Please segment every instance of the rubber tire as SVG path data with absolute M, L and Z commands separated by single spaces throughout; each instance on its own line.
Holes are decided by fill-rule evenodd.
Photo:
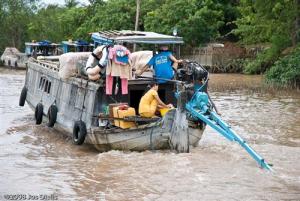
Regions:
M 83 121 L 79 120 L 80 121 L 76 121 L 73 128 L 73 133 L 72 140 L 75 145 L 82 145 L 84 143 L 85 139 L 85 138 L 87 134 L 86 124 Z
M 43 115 L 43 105 L 40 103 L 38 103 L 35 109 L 35 114 L 36 124 L 38 125 L 42 123 Z
M 27 95 L 27 88 L 24 86 L 22 89 L 19 100 L 19 106 L 24 106 Z
M 18 68 L 16 67 L 18 67 L 17 60 L 14 65 L 14 67 Z
M 8 60 L 8 66 L 12 67 L 11 66 L 11 62 L 12 61 Z
M 48 115 L 48 119 L 49 121 L 47 125 L 49 126 L 47 127 L 53 127 L 56 122 L 58 109 L 57 108 L 55 105 L 51 105 L 48 110 L 47 117 Z

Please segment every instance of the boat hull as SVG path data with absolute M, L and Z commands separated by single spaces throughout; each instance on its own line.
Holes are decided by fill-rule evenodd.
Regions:
M 58 77 L 57 69 L 51 70 L 45 65 L 40 64 L 36 62 L 29 61 L 26 76 L 27 95 L 26 100 L 34 111 L 38 103 L 42 103 L 44 119 L 46 119 L 49 107 L 54 104 L 58 109 L 56 122 L 53 128 L 59 130 L 73 138 L 73 128 L 76 121 L 81 120 L 86 123 L 87 133 L 84 143 L 93 145 L 98 151 L 119 150 L 124 150 L 141 151 L 155 149 L 170 149 L 170 139 L 172 135 L 171 131 L 174 123 L 174 119 L 176 110 L 171 110 L 162 118 L 156 122 L 145 124 L 141 124 L 136 127 L 128 129 L 123 129 L 116 127 L 106 129 L 99 127 L 99 124 L 95 124 L 95 117 L 99 112 L 94 110 L 99 104 L 99 95 L 97 95 L 101 86 L 99 84 L 76 78 L 76 79 L 63 80 Z M 189 145 L 196 146 L 201 138 L 205 128 L 205 124 L 195 125 L 189 122 L 188 132 L 181 135 L 188 135 Z M 43 87 L 43 79 L 48 80 L 48 88 Z

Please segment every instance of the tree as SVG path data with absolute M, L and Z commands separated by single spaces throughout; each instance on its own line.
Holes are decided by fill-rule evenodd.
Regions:
M 70 8 L 75 7 L 79 5 L 79 2 L 76 0 L 65 0 L 65 6 L 66 8 Z
M 298 24 L 297 18 L 300 12 L 299 5 L 300 4 L 298 0 L 279 0 L 275 1 L 269 0 L 261 1 L 241 0 L 239 8 L 242 16 L 236 21 L 238 28 L 233 32 L 239 34 L 244 43 L 263 43 L 267 42 L 276 43 L 276 37 L 282 38 L 286 38 L 287 42 L 285 46 L 290 45 L 292 41 L 293 35 L 299 31 L 299 28 L 298 26 L 295 31 L 295 24 L 299 25 Z
M 174 1 L 170 0 L 166 0 L 166 2 L 160 7 L 153 11 L 148 12 L 145 21 L 145 26 L 147 30 L 151 30 L 168 34 L 172 33 L 173 28 L 178 28 L 180 35 L 184 37 L 187 43 L 193 46 L 196 46 L 202 43 L 208 42 L 219 36 L 219 28 L 224 25 L 224 13 L 222 9 L 222 4 L 215 0 L 206 0 L 202 1 L 192 0 L 180 0 Z
M 256 60 L 246 64 L 245 72 L 250 73 L 259 73 L 263 72 L 271 66 L 279 57 L 281 52 L 286 48 L 297 43 L 295 39 L 299 32 L 299 27 L 294 25 L 298 23 L 298 16 L 300 12 L 298 0 L 279 0 L 275 1 L 269 0 L 261 1 L 241 0 L 239 8 L 241 16 L 236 22 L 239 27 L 233 32 L 240 36 L 243 43 L 248 44 L 266 43 L 269 44 L 270 48 L 258 55 Z
M 48 5 L 47 7 L 43 8 L 40 9 L 30 21 L 28 25 L 28 32 L 31 40 L 44 40 L 46 39 L 55 42 L 57 42 L 61 40 L 64 34 L 60 24 L 58 23 L 58 19 L 61 14 L 65 9 L 60 7 L 57 5 Z
M 55 42 L 60 42 L 64 40 L 71 39 L 75 39 L 80 38 L 81 35 L 76 34 L 79 27 L 83 24 L 86 19 L 86 7 L 61 7 L 57 5 L 49 5 L 46 7 L 40 9 L 37 13 L 32 19 L 28 25 L 28 32 L 31 39 L 38 40 L 42 40 L 46 39 Z M 87 32 L 83 34 L 87 37 Z
M 20 49 L 24 46 L 24 41 L 27 40 L 26 24 L 34 13 L 32 12 L 36 9 L 34 0 L 0 0 L 0 6 L 1 4 L 0 13 L 0 26 L 1 24 L 0 34 L 1 38 L 0 43 L 0 50 L 3 50 L 7 46 L 11 46 L 16 47 Z

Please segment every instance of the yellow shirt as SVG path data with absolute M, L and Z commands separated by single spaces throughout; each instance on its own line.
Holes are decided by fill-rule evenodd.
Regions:
M 144 113 L 149 113 L 149 112 L 154 114 L 156 110 L 157 106 L 157 99 L 156 101 L 155 96 L 159 96 L 158 95 L 157 91 L 151 89 L 141 98 L 139 106 L 139 114 Z

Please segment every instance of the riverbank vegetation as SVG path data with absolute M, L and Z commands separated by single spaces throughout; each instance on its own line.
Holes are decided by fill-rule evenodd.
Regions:
M 259 74 L 266 73 L 266 78 L 269 83 L 276 83 L 284 85 L 299 86 L 300 67 L 299 62 L 299 44 L 300 0 L 279 0 L 275 1 L 269 0 L 260 1 L 242 0 L 141 0 L 140 17 L 138 24 L 138 30 L 149 30 L 169 34 L 176 28 L 179 35 L 184 37 L 188 48 L 200 47 L 209 42 L 220 42 L 231 41 L 245 47 L 256 46 L 261 49 L 253 58 L 242 60 L 243 72 L 249 74 Z M 24 41 L 41 40 L 46 39 L 55 42 L 70 39 L 90 39 L 88 33 L 101 30 L 124 29 L 134 29 L 135 24 L 136 0 L 90 0 L 90 4 L 82 5 L 78 0 L 65 0 L 65 5 L 45 4 L 38 0 L 0 0 L 0 51 L 2 52 L 6 46 L 14 46 L 20 49 L 24 49 Z

